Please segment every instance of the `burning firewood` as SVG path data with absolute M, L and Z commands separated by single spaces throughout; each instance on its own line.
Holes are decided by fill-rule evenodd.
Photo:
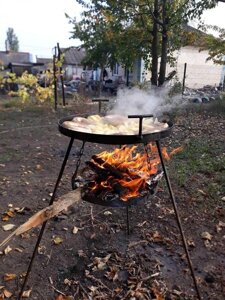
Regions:
M 103 168 L 111 173 L 111 174 L 117 178 L 121 178 L 120 179 L 124 178 L 124 175 L 119 171 L 120 170 L 114 167 L 114 166 L 109 164 L 106 162 L 101 158 L 96 155 L 93 155 L 92 158 L 93 159 L 95 163 L 100 164 L 98 165 L 105 167 Z
M 15 236 L 17 236 L 26 232 L 33 228 L 37 227 L 46 221 L 52 218 L 57 215 L 64 210 L 66 210 L 72 205 L 79 202 L 81 199 L 81 194 L 80 189 L 76 189 L 76 190 L 70 192 L 66 194 L 61 196 L 58 200 L 51 205 L 39 211 L 30 218 L 25 223 L 21 225 L 14 231 L 4 240 L 0 244 L 0 248 L 4 246 Z

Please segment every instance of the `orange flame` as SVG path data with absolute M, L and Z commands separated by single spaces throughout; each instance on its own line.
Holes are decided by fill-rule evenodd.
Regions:
M 121 148 L 117 148 L 111 152 L 104 151 L 96 156 L 103 161 L 103 165 L 97 165 L 103 169 L 107 169 L 107 165 L 109 165 L 119 172 L 121 174 L 121 178 L 110 176 L 100 183 L 95 183 L 95 185 L 92 189 L 92 192 L 99 188 L 106 188 L 110 191 L 113 190 L 113 185 L 118 184 L 123 191 L 121 198 L 123 201 L 127 201 L 130 197 L 136 197 L 140 195 L 140 191 L 144 190 L 146 186 L 146 181 L 150 179 L 152 176 L 158 172 L 158 166 L 160 163 L 160 159 L 156 145 L 151 143 L 147 145 L 144 153 L 137 152 L 137 145 L 130 147 L 125 146 Z M 169 160 L 171 156 L 182 150 L 181 147 L 174 149 L 169 155 L 166 150 L 165 146 L 162 150 L 162 154 L 165 159 Z M 97 164 L 96 160 L 91 162 Z

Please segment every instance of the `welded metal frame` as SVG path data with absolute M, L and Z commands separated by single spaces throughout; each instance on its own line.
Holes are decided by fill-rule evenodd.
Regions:
M 200 293 L 195 275 L 194 270 L 191 259 L 189 253 L 185 236 L 182 226 L 177 206 L 175 198 L 172 189 L 168 174 L 164 162 L 160 144 L 160 139 L 150 140 L 156 142 L 157 149 L 160 159 L 169 193 L 171 199 L 175 214 L 175 216 L 178 226 L 182 240 L 183 247 L 187 258 L 188 265 L 190 270 L 197 296 L 198 300 L 202 300 Z M 35 246 L 27 270 L 26 275 L 19 294 L 18 299 L 19 300 L 21 299 L 33 265 L 34 260 L 44 232 L 47 222 L 46 220 L 42 226 Z M 54 190 L 51 198 L 49 204 L 50 206 L 54 202 L 57 190 L 66 166 L 71 150 L 75 137 L 74 133 L 72 136 L 70 134 L 70 141 L 68 146 L 66 152 L 59 174 L 55 184 Z M 129 205 L 127 205 L 126 210 L 127 233 L 130 234 L 129 213 Z M 75 173 L 77 173 L 79 166 L 77 166 Z M 141 143 L 146 144 L 146 140 Z M 83 140 L 83 149 L 85 142 Z M 68 136 L 68 132 L 64 135 Z M 60 128 L 62 127 L 60 124 Z

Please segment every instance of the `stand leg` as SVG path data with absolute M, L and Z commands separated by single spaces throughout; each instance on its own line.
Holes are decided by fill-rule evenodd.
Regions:
M 194 271 L 190 256 L 189 254 L 186 240 L 182 226 L 179 215 L 176 202 L 172 189 L 170 182 L 165 165 L 164 164 L 163 158 L 159 141 L 156 141 L 156 143 L 158 151 L 165 177 L 169 192 L 172 202 L 176 218 L 177 222 L 180 232 L 182 239 L 183 245 L 187 259 L 189 267 L 193 280 L 196 291 L 197 296 L 199 300 L 203 299 L 201 298 L 197 283 L 197 282 Z
M 35 257 L 40 243 L 47 223 L 47 221 L 45 221 L 42 226 L 32 255 L 28 268 L 26 274 L 21 290 L 18 297 L 18 300 L 20 300 L 24 291 L 30 273 L 32 268 L 33 262 Z M 66 152 L 61 168 L 56 182 L 53 193 L 50 200 L 49 205 L 53 205 L 52 204 L 54 201 L 56 194 L 57 189 L 63 174 L 68 158 L 74 141 L 74 138 L 71 138 L 71 139 Z

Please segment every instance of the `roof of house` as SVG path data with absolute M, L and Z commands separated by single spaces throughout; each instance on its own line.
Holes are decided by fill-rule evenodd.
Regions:
M 184 24 L 183 27 L 184 30 L 188 32 L 192 32 L 205 35 L 206 34 L 202 31 L 190 25 L 186 24 Z
M 3 64 L 4 66 L 8 66 L 9 63 L 15 63 L 22 64 L 31 63 L 31 57 L 30 53 L 26 52 L 22 52 L 6 51 L 0 51 L 0 60 Z
M 51 58 L 42 58 L 36 57 L 36 62 L 39 63 L 44 64 L 45 65 L 53 62 L 53 59 Z
M 64 64 L 71 65 L 82 65 L 81 61 L 85 56 L 85 49 L 78 47 L 72 47 L 68 48 L 61 48 L 61 52 L 65 55 L 64 58 Z
M 189 45 L 197 47 L 200 47 L 202 42 L 202 41 L 207 34 L 204 32 L 187 24 L 184 24 L 183 27 L 183 44 L 184 46 Z

